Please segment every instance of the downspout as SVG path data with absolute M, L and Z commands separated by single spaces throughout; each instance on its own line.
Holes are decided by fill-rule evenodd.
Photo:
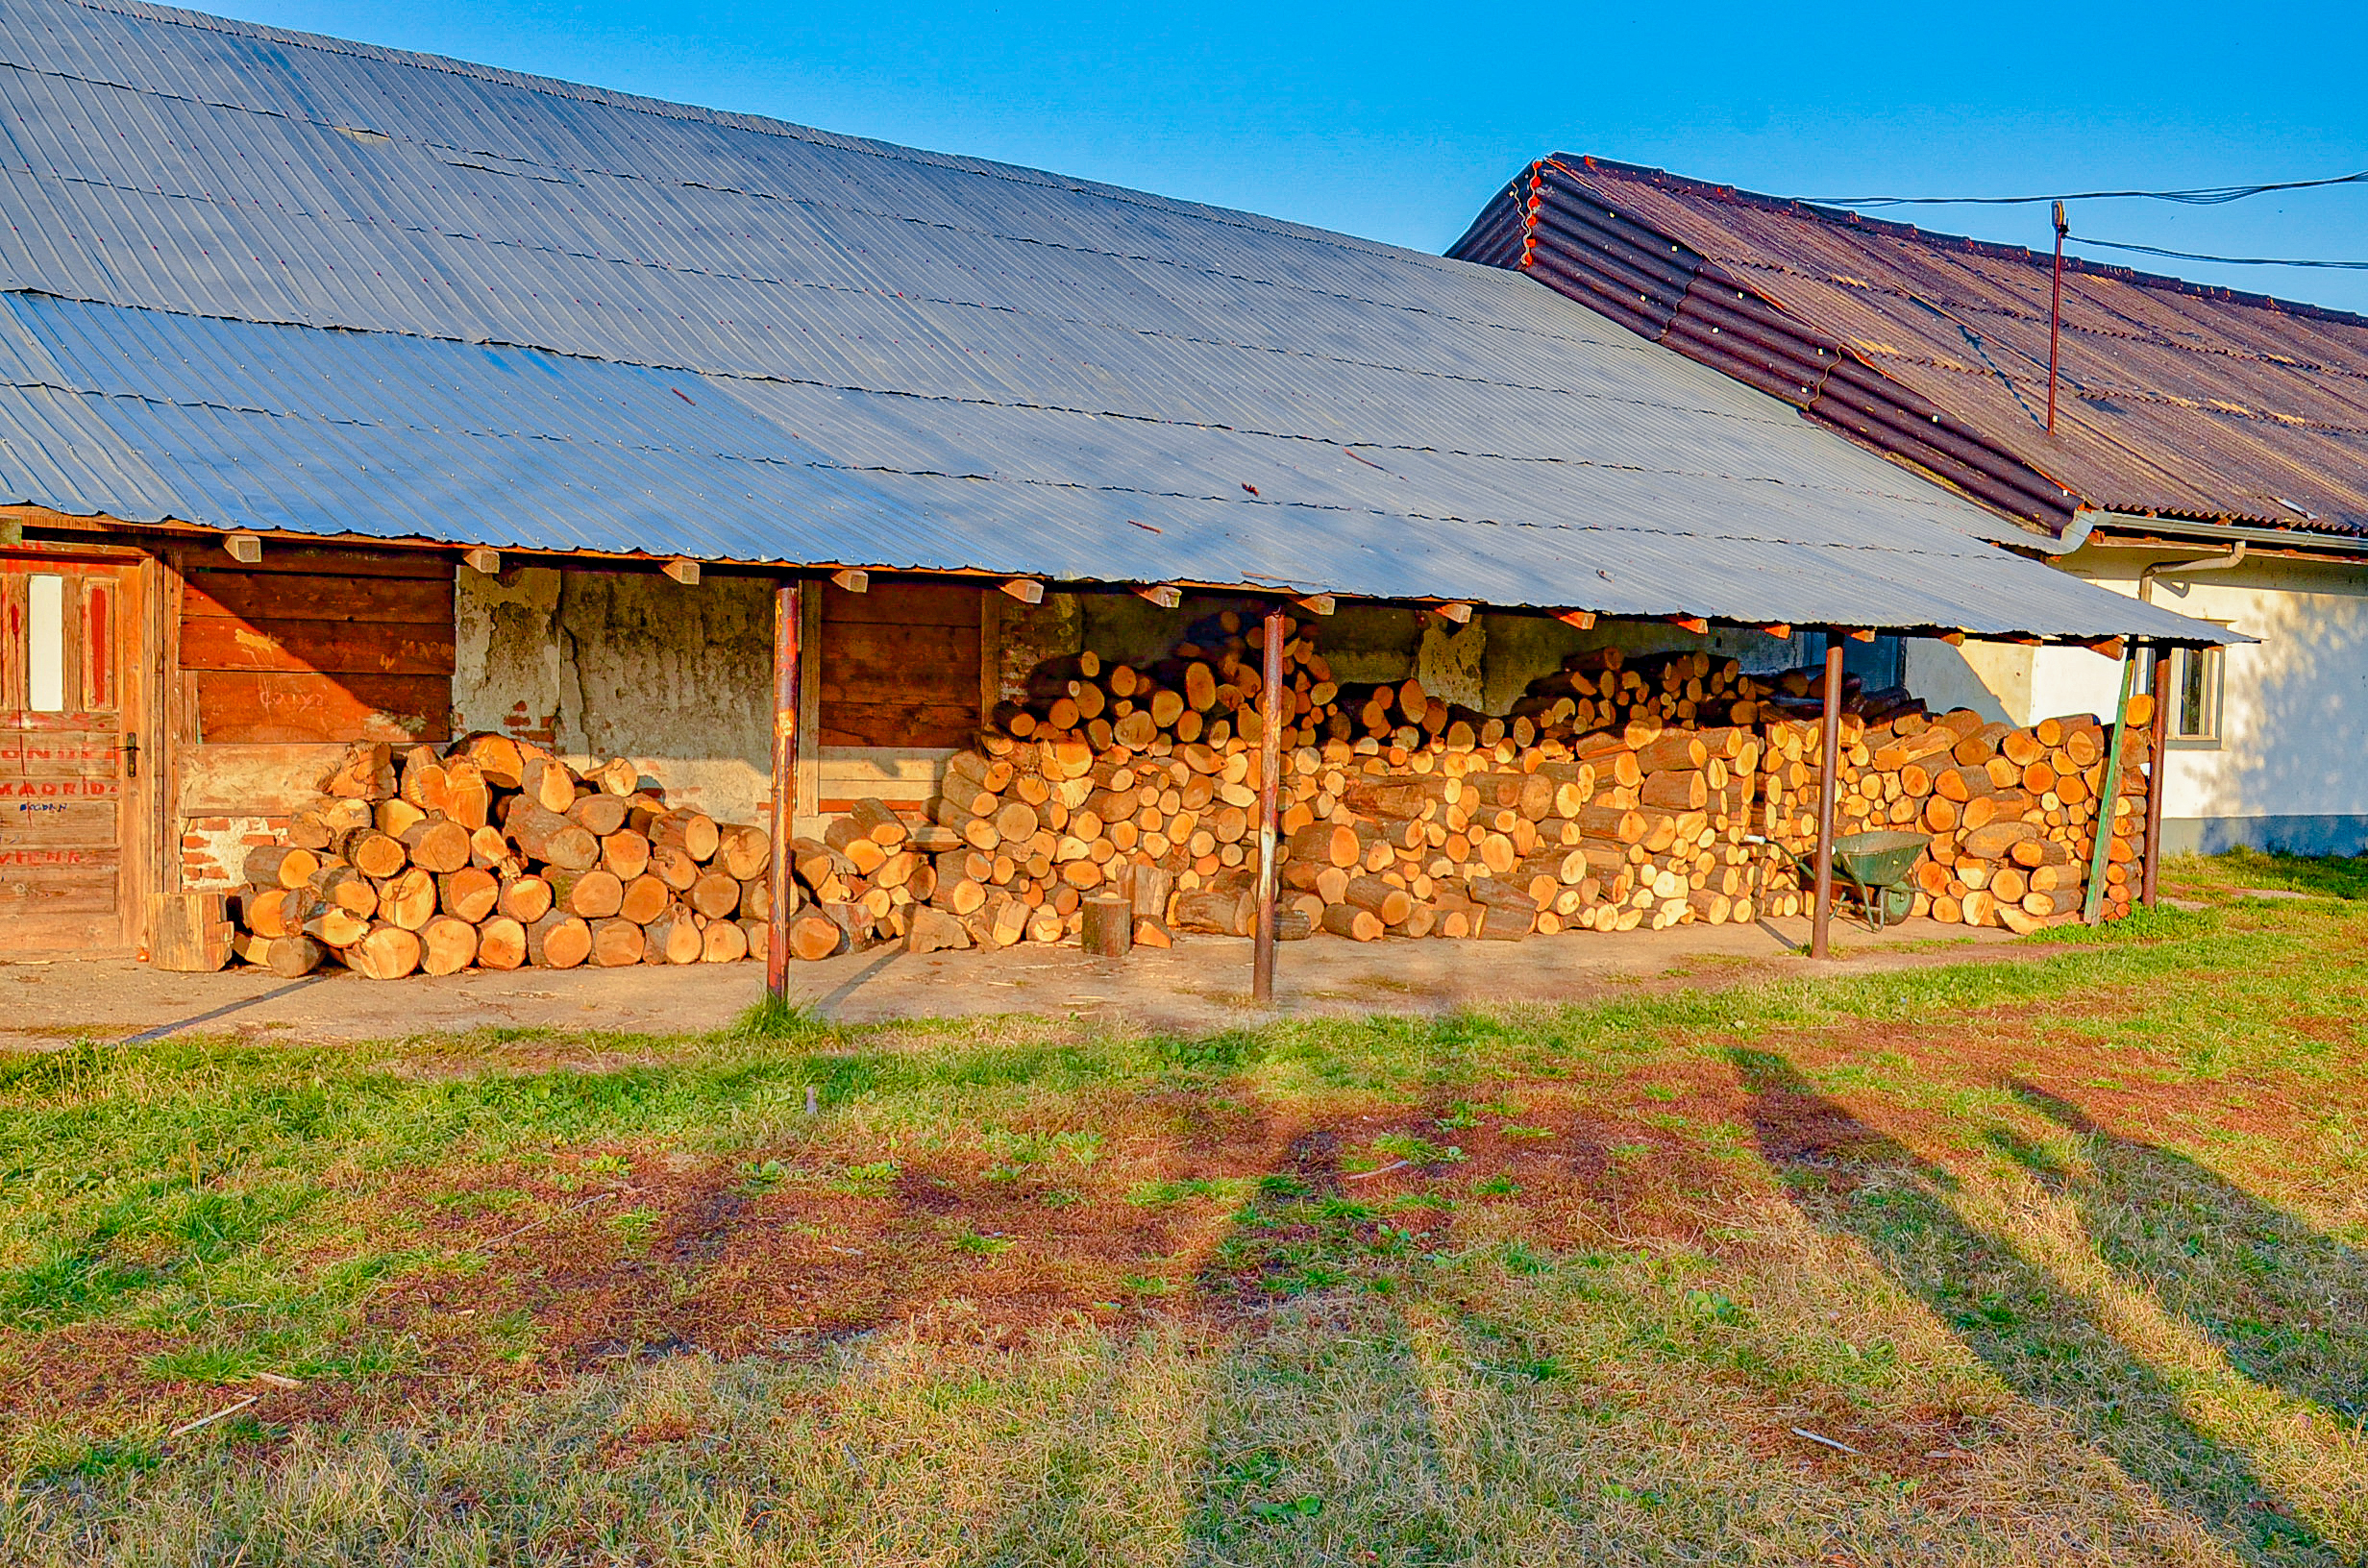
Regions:
M 2197 572 L 2212 572 L 2232 569 L 2241 564 L 2246 558 L 2248 547 L 2246 541 L 2237 541 L 2227 554 L 2201 557 L 2180 562 L 2162 563 L 2147 567 L 2141 572 L 2138 587 L 2138 597 L 2141 602 L 2152 604 L 2151 591 L 2156 577 L 2166 572 L 2182 576 Z

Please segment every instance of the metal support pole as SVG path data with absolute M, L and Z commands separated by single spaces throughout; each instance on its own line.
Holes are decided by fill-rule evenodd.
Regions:
M 2045 429 L 2052 434 L 2056 421 L 2058 374 L 2060 335 L 2061 291 L 2063 257 L 2063 242 L 2069 232 L 2063 203 L 2056 202 L 2053 208 L 2055 238 L 2050 329 L 2049 376 Z
M 786 999 L 788 991 L 789 923 L 792 897 L 791 850 L 797 796 L 797 734 L 802 678 L 801 646 L 802 586 L 792 577 L 777 586 L 772 760 L 773 782 L 770 875 L 771 902 L 767 952 L 767 985 L 772 997 Z
M 2101 919 L 2115 811 L 2119 798 L 2127 713 L 2136 668 L 2137 648 L 2133 647 L 2125 656 L 2103 779 L 2095 795 L 2097 811 L 2093 826 L 2093 843 L 2083 912 L 2084 923 L 2095 925 Z
M 1263 684 L 1260 695 L 1261 735 L 1259 802 L 1259 857 L 1256 927 L 1253 942 L 1253 1000 L 1261 1006 L 1272 1003 L 1275 962 L 1279 798 L 1285 619 L 1281 606 L 1270 608 L 1263 622 Z
M 1833 894 L 1833 849 L 1839 762 L 1842 692 L 1843 637 L 1839 628 L 1828 628 L 1823 687 L 1824 720 L 1812 939 L 1810 956 L 1819 960 L 1830 958 L 1829 930 Z
M 2154 651 L 2154 711 L 2151 735 L 2151 751 L 2141 893 L 2141 902 L 2148 907 L 2156 905 L 2158 866 L 2160 855 L 2162 812 L 2167 784 L 2167 749 L 2172 695 L 2170 691 L 2172 656 L 2168 645 L 2156 645 Z

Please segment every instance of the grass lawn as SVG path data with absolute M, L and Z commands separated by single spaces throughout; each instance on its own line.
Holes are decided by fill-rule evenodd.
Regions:
M 1634 984 L 1587 1008 L 1275 1025 L 1205 1039 L 1115 1037 L 1061 1019 L 774 1029 L 683 1039 L 506 1032 L 321 1050 L 202 1039 L 0 1058 L 0 1560 L 12 1564 L 2122 1562 L 2368 1562 L 2368 864 L 2251 858 L 2179 863 L 2166 890 L 2202 900 L 1976 965 L 1741 986 Z

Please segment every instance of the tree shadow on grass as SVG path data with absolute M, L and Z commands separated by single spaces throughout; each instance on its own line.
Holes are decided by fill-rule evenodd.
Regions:
M 2255 1381 L 2317 1404 L 2354 1424 L 2368 1420 L 2368 1256 L 2269 1205 L 2188 1157 L 2103 1129 L 2075 1104 L 2019 1080 L 2010 1089 L 2021 1102 L 2085 1140 L 2092 1176 L 2063 1182 L 2100 1256 L 2124 1279 L 2137 1284 L 2208 1337 L 2237 1369 Z
M 2081 1438 L 2251 1563 L 2340 1564 L 2345 1558 L 2263 1484 L 2247 1458 L 2198 1430 L 2180 1413 L 2177 1393 L 2043 1270 L 1966 1223 L 1950 1200 L 1953 1177 L 1823 1096 L 1787 1059 L 1773 1053 L 1737 1049 L 1730 1054 L 1751 1097 L 1750 1116 L 1761 1150 L 1792 1202 L 1822 1231 L 1854 1237 L 1897 1284 L 1926 1304 L 1971 1352 L 2021 1397 L 2055 1409 Z
M 1338 1137 L 1319 1130 L 1300 1138 L 1245 1205 L 1199 1283 L 1228 1311 L 1233 1344 L 1217 1380 L 1196 1489 L 1188 1515 L 1189 1558 L 1196 1563 L 1436 1562 L 1465 1556 L 1458 1524 L 1443 1497 L 1449 1482 L 1408 1326 L 1391 1298 L 1392 1261 L 1412 1257 L 1416 1237 L 1340 1182 Z

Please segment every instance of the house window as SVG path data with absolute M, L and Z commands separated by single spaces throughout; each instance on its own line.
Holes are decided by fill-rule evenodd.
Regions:
M 2176 648 L 2171 652 L 2169 674 L 2169 741 L 2212 747 L 2220 743 L 2223 650 L 2217 647 L 2201 649 Z M 2137 689 L 2153 693 L 2155 660 L 2144 658 L 2139 663 Z
M 65 709 L 65 654 L 64 578 L 52 575 L 35 575 L 28 576 L 27 664 L 28 681 L 27 707 L 35 712 L 55 713 Z

